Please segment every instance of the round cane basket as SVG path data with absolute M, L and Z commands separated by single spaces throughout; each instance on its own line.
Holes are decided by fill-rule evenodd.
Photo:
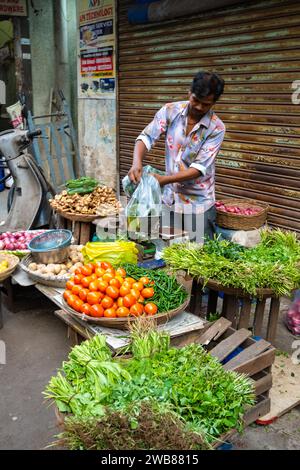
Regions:
M 210 279 L 205 285 L 205 287 L 207 287 L 211 289 L 211 290 L 224 292 L 226 294 L 233 295 L 240 298 L 248 298 L 252 297 L 257 298 L 267 298 L 273 296 L 274 296 L 274 291 L 272 289 L 264 288 L 260 288 L 256 289 L 256 294 L 252 296 L 250 294 L 239 288 L 230 287 L 226 287 L 224 286 L 220 283 L 212 279 Z M 204 284 L 204 280 L 203 279 L 199 279 L 199 284 Z
M 221 227 L 234 230 L 252 230 L 257 229 L 263 226 L 267 220 L 267 216 L 269 205 L 263 202 L 249 199 L 225 198 L 227 199 L 222 199 L 222 203 L 225 205 L 235 206 L 241 208 L 261 207 L 261 211 L 254 215 L 246 215 L 231 213 L 224 212 L 216 208 L 216 224 Z
M 71 221 L 80 222 L 91 222 L 95 220 L 97 218 L 99 218 L 99 215 L 95 214 L 96 215 L 92 214 L 91 215 L 85 214 L 73 213 L 65 212 L 59 209 L 54 209 L 56 213 L 62 216 L 62 217 Z
M 139 317 L 132 316 L 128 317 L 120 318 L 109 318 L 103 317 L 97 318 L 88 316 L 82 313 L 77 312 L 66 303 L 64 299 L 63 300 L 64 310 L 68 313 L 77 318 L 81 320 L 96 324 L 100 326 L 119 329 L 124 330 L 129 329 L 130 325 L 136 321 Z M 159 324 L 164 324 L 172 318 L 184 311 L 187 307 L 190 301 L 189 296 L 182 305 L 175 309 L 168 312 L 159 313 L 155 315 L 147 316 L 143 316 L 143 318 L 147 318 L 151 320 L 155 320 Z
M 40 284 L 52 287 L 65 288 L 66 283 L 71 276 L 71 274 L 67 274 L 59 278 L 55 275 L 40 275 L 29 269 L 28 267 L 31 263 L 35 262 L 31 254 L 29 254 L 24 258 L 20 264 L 20 268 L 35 282 Z
M 7 269 L 4 271 L 0 273 L 0 282 L 2 282 L 10 276 L 12 275 L 20 261 L 18 257 L 14 255 L 10 254 L 1 253 L 0 256 L 0 262 L 5 261 L 7 261 L 9 265 Z

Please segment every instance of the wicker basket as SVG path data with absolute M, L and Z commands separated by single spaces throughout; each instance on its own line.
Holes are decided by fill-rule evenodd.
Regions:
M 116 328 L 121 330 L 125 330 L 129 328 L 132 323 L 136 321 L 138 317 L 132 316 L 124 318 L 113 318 L 99 317 L 101 318 L 91 317 L 77 312 L 66 303 L 64 299 L 63 300 L 64 310 L 68 313 L 75 317 L 87 322 L 96 324 L 100 326 L 111 328 Z M 165 323 L 177 315 L 184 311 L 187 307 L 190 301 L 190 297 L 188 297 L 184 303 L 176 309 L 172 310 L 168 312 L 159 313 L 155 315 L 144 317 L 152 320 L 156 320 L 157 324 L 161 324 Z
M 261 227 L 265 224 L 267 217 L 267 213 L 269 208 L 268 204 L 263 202 L 249 199 L 226 198 L 221 201 L 226 205 L 236 206 L 242 208 L 261 207 L 261 212 L 254 215 L 244 215 L 220 211 L 217 207 L 216 210 L 216 224 L 221 227 L 229 229 L 238 230 L 252 230 L 257 229 Z
M 26 272 L 29 277 L 34 281 L 39 284 L 46 285 L 52 287 L 65 288 L 66 283 L 71 276 L 71 274 L 67 275 L 62 276 L 64 277 L 58 278 L 56 275 L 46 276 L 36 274 L 35 272 L 28 269 L 29 264 L 35 262 L 35 261 L 30 253 L 29 255 L 28 255 L 24 258 L 20 264 L 21 269 Z
M 65 212 L 59 209 L 54 209 L 56 213 L 62 216 L 62 217 L 71 221 L 78 222 L 84 222 L 89 223 L 87 222 L 92 222 L 97 218 L 99 218 L 99 215 L 78 214 L 74 213 Z
M 233 295 L 239 298 L 267 298 L 271 297 L 275 295 L 273 290 L 268 288 L 260 288 L 256 289 L 256 294 L 253 296 L 243 290 L 243 289 L 231 287 L 226 287 L 217 281 L 213 280 L 214 279 L 209 279 L 209 280 L 205 286 L 206 287 L 211 289 L 212 290 L 216 291 L 220 291 L 226 294 Z M 200 278 L 198 281 L 200 284 L 204 284 L 204 280 Z
M 14 255 L 10 254 L 1 253 L 0 256 L 0 262 L 5 261 L 7 261 L 9 265 L 9 267 L 4 271 L 0 273 L 0 282 L 1 282 L 8 278 L 15 270 L 20 261 L 18 257 Z

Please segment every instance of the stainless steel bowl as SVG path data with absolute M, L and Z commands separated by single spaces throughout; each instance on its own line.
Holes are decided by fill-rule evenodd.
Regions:
M 67 247 L 58 248 L 51 250 L 35 252 L 36 251 L 31 251 L 32 256 L 35 261 L 42 264 L 63 263 L 68 258 L 69 252 L 69 246 L 65 246 Z

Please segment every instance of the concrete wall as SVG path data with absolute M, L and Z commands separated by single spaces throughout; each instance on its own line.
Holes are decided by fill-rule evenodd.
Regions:
M 110 187 L 117 189 L 117 151 L 116 146 L 117 136 L 116 121 L 117 123 L 116 112 L 116 98 L 85 98 L 80 97 L 78 100 L 78 120 L 79 142 L 79 149 L 85 171 L 88 176 L 92 176 Z M 78 54 L 79 52 L 79 23 L 78 25 L 77 39 L 78 41 Z M 80 12 L 80 0 L 77 0 L 77 8 Z M 114 51 L 116 55 L 116 40 L 115 38 Z M 114 23 L 114 30 L 116 36 L 116 24 Z M 116 1 L 113 5 L 116 6 Z
M 78 108 L 79 124 L 79 134 L 80 154 L 83 161 L 85 170 L 87 175 L 98 179 L 110 187 L 116 188 L 117 184 L 116 140 L 116 101 L 111 99 L 80 99 Z
M 36 15 L 29 3 L 29 18 L 31 45 L 32 67 L 33 109 L 35 115 L 45 114 L 49 112 L 51 87 L 55 90 L 62 89 L 69 105 L 71 108 L 73 120 L 76 125 L 77 109 L 77 98 L 76 94 L 77 86 L 76 81 L 77 71 L 77 53 L 76 49 L 77 39 L 77 33 L 76 0 L 34 0 L 34 6 L 37 13 Z
M 29 18 L 31 45 L 32 67 L 33 110 L 35 115 L 41 115 L 49 112 L 49 108 L 50 92 L 51 88 L 55 88 L 55 52 L 53 2 L 42 0 L 34 0 L 34 6 L 39 14 L 35 15 L 29 1 L 29 6 L 28 10 Z

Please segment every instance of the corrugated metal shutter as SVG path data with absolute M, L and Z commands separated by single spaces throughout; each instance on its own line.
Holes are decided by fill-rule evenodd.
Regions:
M 144 25 L 128 25 L 127 10 L 130 1 L 119 1 L 119 166 L 121 179 L 131 166 L 135 138 L 162 105 L 169 102 L 185 99 L 194 73 L 202 69 L 213 70 L 221 74 L 226 82 L 226 92 L 215 108 L 217 113 L 227 126 L 226 136 L 217 160 L 217 197 L 232 196 L 253 197 L 271 204 L 269 222 L 275 225 L 300 231 L 300 106 L 292 103 L 292 82 L 300 79 L 300 5 L 299 1 L 279 0 L 269 0 L 218 10 L 187 19 Z M 146 162 L 164 169 L 164 143 L 161 139 L 148 155 Z

